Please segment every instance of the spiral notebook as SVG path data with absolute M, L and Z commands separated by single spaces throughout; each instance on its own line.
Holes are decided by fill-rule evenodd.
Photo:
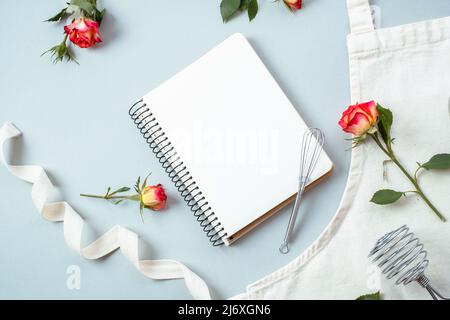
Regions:
M 147 94 L 131 107 L 130 115 L 164 169 L 177 188 L 213 245 L 230 244 L 294 200 L 298 185 L 301 137 L 307 126 L 266 68 L 244 36 L 240 34 L 234 34 L 195 62 L 164 83 Z M 331 172 L 333 163 L 323 151 L 309 186 L 313 185 Z

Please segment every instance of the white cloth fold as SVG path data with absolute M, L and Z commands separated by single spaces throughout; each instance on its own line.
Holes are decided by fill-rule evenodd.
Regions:
M 57 222 L 63 222 L 64 239 L 69 247 L 86 259 L 98 259 L 120 248 L 124 256 L 128 258 L 135 268 L 145 276 L 152 279 L 184 279 L 186 285 L 192 296 L 196 299 L 211 299 L 208 287 L 202 279 L 183 264 L 174 260 L 140 260 L 138 252 L 139 247 L 137 234 L 119 225 L 113 227 L 97 239 L 85 247 L 81 246 L 82 235 L 84 220 L 67 202 L 47 202 L 52 192 L 54 187 L 44 169 L 39 166 L 19 166 L 11 165 L 6 161 L 3 149 L 5 143 L 10 139 L 21 136 L 21 131 L 11 123 L 5 123 L 0 129 L 0 159 L 7 169 L 16 177 L 32 184 L 31 198 L 41 216 L 47 220 Z

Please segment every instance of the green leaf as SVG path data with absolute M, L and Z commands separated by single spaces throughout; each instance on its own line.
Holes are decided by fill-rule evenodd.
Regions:
M 239 9 L 241 4 L 241 0 L 222 0 L 220 7 L 221 15 L 224 22 L 228 21 Z
M 145 191 L 144 190 L 147 186 L 147 182 L 148 178 L 151 174 L 152 173 L 149 173 L 144 180 L 141 187 L 141 191 Z
M 64 18 L 65 17 L 67 8 L 62 9 L 59 13 L 58 13 L 54 16 L 44 21 L 45 22 L 57 22 Z
M 71 0 L 70 4 L 73 5 L 80 7 L 89 17 L 90 18 L 92 18 L 92 14 L 95 8 L 95 6 L 88 0 Z
M 403 194 L 404 196 L 404 193 L 388 189 L 381 189 L 383 190 L 379 190 L 375 193 L 370 201 L 376 204 L 383 205 L 390 204 L 395 202 L 400 199 Z
M 134 187 L 135 191 L 139 194 L 141 194 L 140 183 L 140 176 L 139 178 L 138 176 L 137 181 Z
M 248 6 L 248 15 L 249 21 L 252 21 L 256 16 L 258 12 L 258 1 L 256 0 L 251 0 Z
M 121 193 L 129 191 L 131 189 L 128 187 L 122 187 L 109 194 L 110 196 L 114 195 L 118 193 Z
M 65 43 L 64 40 L 63 42 L 58 45 L 57 45 L 42 53 L 41 56 L 46 55 L 44 54 L 50 53 L 54 64 L 61 62 L 62 62 L 65 58 L 67 62 L 72 61 L 76 63 L 77 64 L 79 64 L 72 55 Z
M 392 141 L 391 138 L 391 129 L 393 122 L 393 116 L 392 112 L 388 109 L 383 107 L 379 104 L 376 105 L 376 106 L 378 113 L 378 120 L 379 118 L 378 127 L 379 131 L 386 145 L 390 147 Z
M 359 297 L 355 300 L 381 300 L 381 296 L 379 291 L 377 291 L 377 292 L 369 294 L 366 294 Z
M 122 200 L 118 200 L 113 203 L 116 205 L 120 204 L 120 203 L 124 200 L 120 199 Z
M 103 19 L 104 15 L 106 11 L 104 8 L 102 11 L 100 11 L 96 8 L 94 8 L 93 19 L 94 20 L 98 22 L 99 24 L 100 25 Z
M 252 0 L 241 0 L 241 4 L 239 9 L 242 11 L 248 10 L 249 5 Z
M 436 154 L 427 162 L 420 166 L 428 170 L 433 169 L 450 169 L 450 154 Z

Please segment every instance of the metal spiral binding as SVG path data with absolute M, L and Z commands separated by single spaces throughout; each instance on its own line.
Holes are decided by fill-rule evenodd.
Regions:
M 374 248 L 370 252 L 369 257 L 373 257 L 373 262 L 379 261 L 378 266 L 383 274 L 389 279 L 396 278 L 396 285 L 402 284 L 406 285 L 414 281 L 416 281 L 429 292 L 433 299 L 437 300 L 439 298 L 446 300 L 450 299 L 444 297 L 431 286 L 431 282 L 428 277 L 424 274 L 425 270 L 429 263 L 426 250 L 424 250 L 424 246 L 414 234 L 410 232 L 408 227 L 406 225 L 386 234 L 377 241 Z
M 227 235 L 208 203 L 188 170 L 163 131 L 147 104 L 141 99 L 132 105 L 129 110 L 129 114 L 151 149 L 167 174 L 198 221 L 209 239 L 213 246 L 219 246 L 225 243 L 223 240 Z

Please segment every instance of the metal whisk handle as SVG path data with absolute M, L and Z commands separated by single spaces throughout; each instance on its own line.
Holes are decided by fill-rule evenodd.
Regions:
M 289 242 L 291 233 L 296 221 L 297 214 L 291 214 L 290 218 L 289 219 L 288 225 L 283 242 L 280 247 L 279 251 L 284 254 L 288 253 L 290 249 L 289 246 Z M 292 212 L 298 212 L 302 198 L 305 186 L 307 183 L 305 177 L 301 177 L 300 180 L 299 190 L 296 197 L 294 207 Z
M 406 285 L 414 281 L 416 281 L 424 288 L 428 291 L 432 298 L 436 300 L 441 299 L 446 300 L 450 299 L 443 296 L 435 289 L 431 286 L 431 282 L 428 277 L 424 274 L 425 270 L 429 263 L 427 256 L 427 251 L 423 250 L 424 246 L 414 234 L 410 232 L 408 227 L 405 225 L 397 229 L 386 234 L 377 241 L 374 248 L 370 252 L 369 257 L 373 257 L 373 261 L 379 261 L 378 264 L 383 274 L 389 279 L 396 278 L 395 284 L 398 285 L 402 283 Z
M 438 291 L 431 286 L 431 282 L 428 277 L 426 277 L 423 273 L 416 281 L 424 288 L 425 288 L 434 300 L 440 300 L 438 299 L 445 300 L 450 300 L 450 297 L 445 297 L 441 295 Z

